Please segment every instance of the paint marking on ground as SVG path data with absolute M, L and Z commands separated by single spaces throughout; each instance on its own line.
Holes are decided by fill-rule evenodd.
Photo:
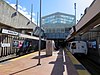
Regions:
M 79 75 L 92 75 L 86 70 L 77 70 Z
M 64 65 L 65 71 L 64 70 L 63 75 L 67 75 L 68 74 L 66 65 Z M 64 61 L 62 62 L 66 62 L 64 50 L 63 51 L 63 57 Z
M 73 64 L 80 64 L 80 62 L 68 51 L 67 53 L 71 60 Z
M 81 63 L 70 53 L 67 49 L 67 53 L 71 60 L 73 64 L 76 64 L 81 65 Z M 90 74 L 86 69 L 84 70 L 77 70 L 78 74 L 81 75 L 90 75 Z

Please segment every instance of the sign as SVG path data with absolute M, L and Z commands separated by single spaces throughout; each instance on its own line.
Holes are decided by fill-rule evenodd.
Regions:
M 1 43 L 1 47 L 10 47 L 10 43 Z
M 89 48 L 95 48 L 96 50 L 96 44 L 97 46 L 96 41 L 89 41 L 88 44 Z
M 18 35 L 18 32 L 10 31 L 12 30 L 2 29 L 2 33 L 14 35 Z
M 99 43 L 99 47 L 100 49 L 100 45 Z

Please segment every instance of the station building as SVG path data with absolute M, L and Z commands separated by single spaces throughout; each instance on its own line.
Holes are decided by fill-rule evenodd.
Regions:
M 47 39 L 54 40 L 58 45 L 59 42 L 63 42 L 65 40 L 69 33 L 69 31 L 71 28 L 72 27 L 75 25 L 75 15 L 72 15 L 59 12 L 58 12 L 45 16 L 42 17 L 42 26 L 44 30 L 45 38 Z

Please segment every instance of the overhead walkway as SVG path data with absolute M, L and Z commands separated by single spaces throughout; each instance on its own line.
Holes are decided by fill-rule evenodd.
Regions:
M 71 55 L 69 51 L 61 49 L 58 50 L 60 51 L 53 51 L 53 55 L 51 56 L 46 56 L 45 51 L 46 50 L 42 51 L 41 52 L 41 65 L 37 66 L 38 60 L 38 52 L 35 52 L 24 56 L 18 57 L 20 58 L 13 59 L 3 63 L 0 63 L 0 75 L 90 75 L 82 65 Z

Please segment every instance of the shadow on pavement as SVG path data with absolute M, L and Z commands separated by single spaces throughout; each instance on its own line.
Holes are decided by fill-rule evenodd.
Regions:
M 65 72 L 64 65 L 63 54 L 63 50 L 59 50 L 59 51 L 56 61 L 49 62 L 49 64 L 54 64 L 53 70 L 52 71 L 50 75 L 63 75 L 64 70 Z
M 63 73 L 65 70 L 65 68 L 68 74 L 69 75 L 78 75 L 78 74 L 74 66 L 73 65 L 72 61 L 71 60 L 67 54 L 67 50 L 66 52 L 65 49 L 63 54 L 63 49 L 59 49 L 59 51 L 56 61 L 49 62 L 49 64 L 54 64 L 53 71 L 52 69 L 51 75 L 63 75 Z M 64 67 L 65 65 L 66 67 L 67 68 Z M 65 62 L 64 60 L 65 57 Z
M 25 71 L 38 66 L 39 65 L 35 65 L 30 67 L 29 67 L 25 69 L 15 72 L 11 74 L 8 75 L 12 75 Z
M 51 57 L 46 55 L 41 55 L 40 58 L 42 58 Z M 39 57 L 40 56 L 36 56 L 31 59 L 38 59 Z

